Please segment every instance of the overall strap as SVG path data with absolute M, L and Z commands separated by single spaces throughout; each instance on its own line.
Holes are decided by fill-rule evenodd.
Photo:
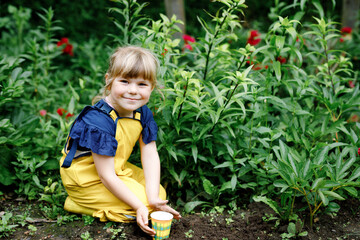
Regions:
M 92 108 L 101 110 L 103 112 L 108 115 L 114 120 L 114 121 L 116 125 L 118 117 L 115 111 L 107 104 L 103 101 L 100 101 L 93 106 L 86 106 L 79 115 L 74 122 L 71 127 L 70 131 L 71 133 L 71 130 L 78 118 Z M 63 163 L 61 167 L 67 168 L 70 167 L 71 163 L 75 156 L 77 150 L 78 144 L 78 139 L 74 139 L 72 143 L 71 147 L 68 153 L 65 158 Z M 67 142 L 65 145 L 65 153 L 66 151 L 66 146 L 69 142 L 70 141 L 70 137 L 68 137 Z
M 67 168 L 70 167 L 71 164 L 76 152 L 78 144 L 78 140 L 73 140 L 73 142 L 69 151 L 65 158 L 63 163 L 61 167 Z M 93 108 L 90 106 L 86 106 L 80 113 L 72 124 L 71 128 L 70 129 L 70 133 L 75 123 L 80 116 L 84 114 L 91 108 Z M 70 138 L 69 135 L 65 144 L 64 150 L 66 153 L 66 148 L 70 141 Z
M 104 100 L 98 102 L 93 106 L 98 109 L 99 109 L 103 112 L 108 115 L 115 121 L 116 121 L 118 117 L 115 111 L 107 104 L 106 104 Z
M 77 139 L 73 141 L 71 148 L 69 152 L 64 160 L 63 165 L 62 163 L 62 167 L 66 168 L 70 167 L 71 164 L 76 152 L 78 144 L 78 140 Z

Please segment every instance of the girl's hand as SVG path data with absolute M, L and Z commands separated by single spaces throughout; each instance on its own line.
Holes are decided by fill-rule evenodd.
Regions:
M 154 237 L 156 233 L 155 230 L 151 229 L 148 225 L 148 218 L 149 212 L 147 207 L 146 206 L 142 206 L 136 210 L 137 218 L 136 216 L 138 226 L 146 233 L 151 236 Z
M 169 200 L 165 200 L 157 199 L 148 204 L 155 210 L 158 210 L 167 212 L 171 213 L 174 217 L 175 219 L 179 220 L 181 217 L 180 213 L 175 210 L 169 206 L 167 205 L 168 201 Z

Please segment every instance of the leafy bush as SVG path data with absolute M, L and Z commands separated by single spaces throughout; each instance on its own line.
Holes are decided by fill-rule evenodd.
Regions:
M 4 32 L 0 40 L 1 46 L 10 39 L 11 51 L 1 47 L 4 58 L 0 63 L 1 96 L 0 105 L 4 118 L 0 123 L 2 153 L 5 157 L 0 182 L 5 185 L 14 184 L 20 193 L 34 199 L 46 189 L 45 184 L 53 169 L 57 171 L 60 151 L 73 117 L 99 91 L 106 68 L 107 58 L 114 47 L 120 44 L 135 44 L 151 49 L 160 60 L 159 83 L 149 105 L 159 126 L 158 145 L 163 171 L 163 182 L 172 200 L 189 212 L 198 206 L 214 208 L 243 201 L 262 201 L 272 206 L 283 219 L 292 220 L 295 213 L 294 202 L 306 202 L 310 220 L 324 207 L 329 211 L 339 211 L 339 205 L 334 201 L 358 196 L 360 165 L 358 154 L 360 125 L 359 120 L 359 84 L 357 80 L 358 68 L 353 68 L 354 59 L 349 46 L 357 46 L 358 36 L 346 37 L 329 13 L 324 11 L 319 1 L 293 1 L 291 15 L 284 16 L 290 8 L 277 0 L 269 16 L 273 21 L 266 33 L 243 30 L 238 17 L 246 14 L 245 0 L 224 0 L 216 2 L 222 6 L 216 13 L 210 13 L 208 19 L 197 17 L 205 35 L 193 37 L 185 34 L 181 40 L 173 37 L 180 30 L 175 16 L 169 18 L 161 13 L 158 21 L 143 16 L 141 11 L 147 6 L 133 1 L 118 1 L 110 10 L 116 33 L 102 40 L 91 39 L 82 43 L 76 43 L 66 38 L 57 38 L 60 31 L 51 8 L 42 10 L 43 25 L 32 30 L 26 23 L 30 10 L 9 8 L 9 16 L 2 18 Z M 52 194 L 42 195 L 47 201 L 59 205 L 63 189 L 54 186 Z M 11 36 L 22 36 L 25 40 L 19 45 L 20 39 Z M 121 25 L 126 18 L 128 25 Z M 134 155 L 131 161 L 138 161 Z

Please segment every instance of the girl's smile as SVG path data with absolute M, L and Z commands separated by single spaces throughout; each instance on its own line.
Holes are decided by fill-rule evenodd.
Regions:
M 108 101 L 115 109 L 121 117 L 132 117 L 135 110 L 144 105 L 149 101 L 150 96 L 153 89 L 151 82 L 142 78 L 132 78 L 128 79 L 119 77 L 114 79 L 110 87 L 110 93 L 108 96 Z

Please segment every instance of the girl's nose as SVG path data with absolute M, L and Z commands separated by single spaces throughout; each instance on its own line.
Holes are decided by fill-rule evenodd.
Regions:
M 137 92 L 137 88 L 136 84 L 130 84 L 128 87 L 128 93 L 132 94 L 136 94 Z

